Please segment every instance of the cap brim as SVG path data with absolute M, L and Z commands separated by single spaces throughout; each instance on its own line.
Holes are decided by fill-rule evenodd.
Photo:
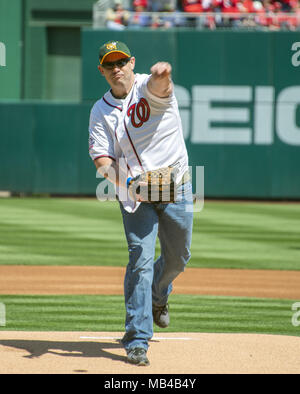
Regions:
M 122 51 L 118 50 L 113 50 L 104 55 L 100 61 L 100 64 L 103 64 L 104 59 L 109 55 L 112 53 L 120 53 L 126 56 L 127 57 L 132 57 L 130 56 L 126 53 Z

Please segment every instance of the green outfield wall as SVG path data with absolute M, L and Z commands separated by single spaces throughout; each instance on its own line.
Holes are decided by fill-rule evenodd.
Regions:
M 81 95 L 81 65 L 80 42 L 80 30 L 82 26 L 92 26 L 92 7 L 95 0 L 0 0 L 0 99 L 37 99 L 79 102 Z M 1 44 L 5 45 L 6 55 L 6 67 L 1 68 Z
M 0 3 L 0 99 L 20 99 L 22 95 L 22 63 L 23 43 L 22 39 L 23 25 L 23 21 L 22 17 L 23 13 L 22 8 L 22 0 L 1 0 Z
M 80 42 L 80 32 L 81 26 L 92 24 L 92 6 L 95 0 L 26 0 L 24 7 L 24 34 L 24 97 L 26 99 L 36 99 L 79 102 L 81 95 L 81 65 Z
M 4 104 L 0 103 L 1 134 L 0 155 L 0 190 L 9 190 L 17 192 L 36 193 L 83 194 L 94 194 L 96 186 L 100 182 L 96 178 L 95 168 L 88 156 L 88 144 L 87 139 L 88 131 L 89 105 L 81 105 L 62 103 L 49 104 L 45 103 L 10 103 Z
M 300 199 L 300 32 L 255 32 L 171 30 L 166 31 L 134 30 L 120 32 L 86 29 L 81 30 L 81 79 L 77 82 L 81 87 L 81 100 L 77 103 L 56 102 L 0 103 L 0 190 L 23 192 L 73 194 L 95 194 L 96 185 L 100 182 L 95 177 L 95 169 L 88 155 L 87 134 L 89 111 L 94 102 L 104 94 L 109 87 L 97 70 L 99 46 L 105 41 L 117 39 L 126 41 L 136 59 L 136 73 L 149 72 L 151 65 L 160 59 L 171 62 L 173 69 L 173 78 L 182 118 L 185 138 L 195 181 L 195 166 L 204 166 L 205 182 L 205 193 L 206 197 L 281 199 Z M 57 91 L 61 89 L 58 82 Z

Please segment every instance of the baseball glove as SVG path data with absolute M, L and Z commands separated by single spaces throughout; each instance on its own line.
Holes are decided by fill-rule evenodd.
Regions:
M 174 203 L 176 200 L 176 185 L 175 181 L 176 177 L 177 169 L 169 166 L 169 167 L 160 168 L 156 170 L 150 171 L 145 172 L 133 178 L 128 178 L 127 183 L 128 188 L 130 197 L 133 201 L 152 202 Z

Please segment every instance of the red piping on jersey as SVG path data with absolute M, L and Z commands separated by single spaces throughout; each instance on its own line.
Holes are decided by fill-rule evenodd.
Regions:
M 92 160 L 96 160 L 96 159 L 104 157 L 112 159 L 114 161 L 116 161 L 116 159 L 111 156 L 107 155 L 102 155 L 98 156 Z
M 103 98 L 104 102 L 108 105 L 114 108 L 116 108 L 120 111 L 122 112 L 122 108 L 109 103 L 103 96 Z
M 127 136 L 134 152 L 138 161 L 140 166 L 141 166 L 141 167 L 144 172 L 144 169 L 140 159 L 137 153 L 130 136 L 126 126 L 126 123 L 124 119 L 124 125 Z
M 129 163 L 126 163 L 127 167 L 127 169 L 130 173 L 132 177 L 133 175 L 133 174 L 129 165 L 127 164 Z
M 137 153 L 133 143 L 130 136 L 127 128 L 126 125 L 125 118 L 124 120 L 124 125 L 126 133 L 133 150 L 142 169 L 144 172 L 144 169 L 140 159 Z M 128 106 L 129 107 L 133 97 L 133 90 L 129 101 L 127 108 L 128 110 Z M 130 167 L 129 167 L 127 163 L 127 166 L 131 174 L 132 174 Z M 134 84 L 135 86 L 137 82 L 135 80 Z M 127 112 L 127 110 L 125 111 Z

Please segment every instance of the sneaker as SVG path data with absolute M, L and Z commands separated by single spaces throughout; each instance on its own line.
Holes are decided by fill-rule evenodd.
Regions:
M 169 312 L 168 313 L 169 306 L 167 303 L 166 305 L 160 306 L 153 305 L 152 307 L 153 319 L 156 325 L 162 328 L 164 328 L 168 327 L 169 323 L 170 323 Z
M 139 366 L 148 366 L 150 363 L 147 357 L 147 352 L 144 348 L 140 348 L 136 347 L 138 348 L 134 348 L 128 351 L 127 356 L 128 362 Z

